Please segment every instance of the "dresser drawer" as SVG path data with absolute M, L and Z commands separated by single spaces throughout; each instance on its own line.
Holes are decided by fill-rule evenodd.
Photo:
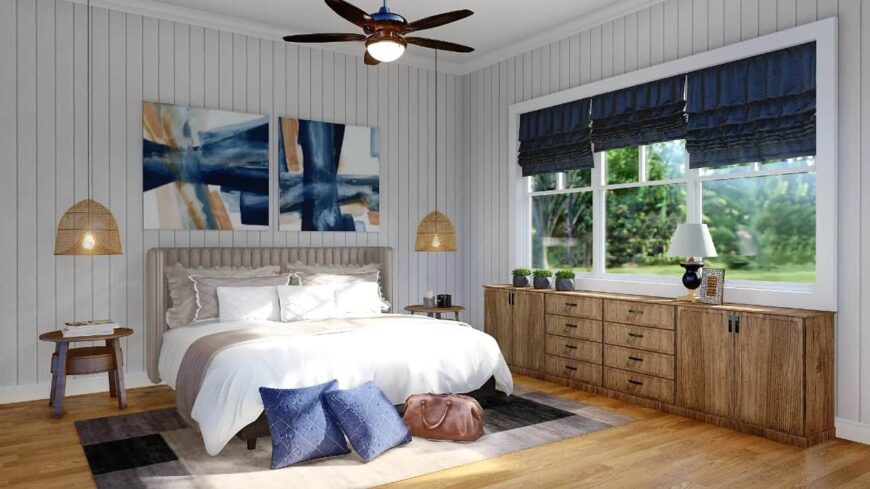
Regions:
M 674 364 L 675 360 L 674 356 L 663 354 L 609 345 L 604 345 L 604 366 L 650 375 L 674 380 Z
M 674 383 L 673 381 L 611 368 L 604 368 L 604 387 L 613 390 L 627 393 L 633 395 L 653 399 L 672 404 L 674 396 Z
M 632 325 L 648 326 L 673 330 L 674 328 L 675 309 L 673 306 L 638 302 L 611 300 L 604 300 L 604 317 L 605 321 L 622 323 Z
M 591 363 L 602 364 L 602 344 L 599 342 L 593 342 L 558 336 L 548 334 L 546 338 L 546 353 L 564 358 L 580 360 Z
M 602 366 L 580 361 L 566 359 L 551 355 L 546 355 L 546 370 L 548 374 L 569 379 L 576 380 L 590 384 L 601 385 Z
M 674 355 L 674 333 L 670 331 L 639 326 L 632 326 L 614 323 L 604 323 L 604 337 L 607 344 L 663 353 Z
M 579 317 L 591 319 L 602 319 L 602 314 L 601 309 L 602 299 L 584 297 L 576 295 L 567 295 L 548 293 L 546 296 L 546 312 L 549 314 L 556 314 L 564 316 Z
M 602 338 L 602 328 L 603 324 L 600 320 L 596 320 L 547 314 L 546 319 L 546 330 L 548 334 L 552 334 L 594 341 L 601 342 Z

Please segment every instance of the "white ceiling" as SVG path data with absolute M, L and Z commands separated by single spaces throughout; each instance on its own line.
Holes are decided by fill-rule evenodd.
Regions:
M 448 11 L 467 8 L 476 12 L 473 16 L 445 26 L 421 32 L 416 35 L 466 44 L 477 49 L 473 54 L 451 54 L 443 56 L 455 65 L 467 64 L 474 59 L 490 58 L 510 45 L 545 36 L 556 28 L 585 17 L 600 17 L 605 11 L 612 17 L 618 7 L 632 8 L 641 2 L 622 0 L 446 0 L 433 1 L 411 0 L 388 0 L 388 6 L 411 21 Z M 321 0 L 161 0 L 146 2 L 153 5 L 159 3 L 199 11 L 279 29 L 285 29 L 287 33 L 342 32 L 357 32 L 358 28 L 338 16 Z M 349 0 L 355 5 L 368 12 L 375 12 L 380 6 L 379 0 Z M 411 46 L 408 54 L 415 56 L 431 56 L 431 51 Z

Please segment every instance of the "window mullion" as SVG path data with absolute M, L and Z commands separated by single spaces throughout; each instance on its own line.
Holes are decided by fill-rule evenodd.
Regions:
M 595 166 L 592 170 L 593 212 L 593 249 L 592 272 L 594 277 L 599 278 L 603 277 L 605 267 L 604 263 L 606 250 L 606 235 L 605 231 L 606 221 L 606 195 L 604 187 L 604 181 L 606 174 L 606 159 L 603 152 L 594 153 Z

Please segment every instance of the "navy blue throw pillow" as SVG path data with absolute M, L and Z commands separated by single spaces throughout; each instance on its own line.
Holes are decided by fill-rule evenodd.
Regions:
M 389 449 L 411 441 L 411 435 L 404 422 L 398 414 L 395 408 L 380 389 L 372 381 L 355 388 L 347 390 L 335 390 L 323 393 L 323 399 L 328 409 L 337 420 L 354 449 L 365 462 L 370 461 Z
M 326 383 L 309 387 L 294 389 L 276 389 L 263 387 L 259 389 L 269 426 L 273 446 L 271 468 L 278 469 L 304 461 L 347 454 L 350 452 L 340 426 L 324 406 L 321 396 L 326 392 L 337 389 L 337 381 L 333 380 Z

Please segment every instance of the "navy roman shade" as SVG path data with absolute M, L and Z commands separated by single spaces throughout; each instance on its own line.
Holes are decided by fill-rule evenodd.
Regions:
M 527 113 L 521 115 L 519 132 L 520 146 L 518 160 L 524 176 L 594 167 L 590 137 L 589 99 L 583 99 Z
M 816 152 L 816 65 L 815 42 L 805 44 L 693 72 L 688 75 L 688 116 L 686 142 L 691 168 L 710 167 L 739 163 L 812 155 Z
M 685 75 L 680 75 L 595 96 L 591 100 L 591 110 L 593 123 L 591 139 L 596 152 L 619 148 L 630 147 L 685 138 L 686 131 L 685 99 Z

